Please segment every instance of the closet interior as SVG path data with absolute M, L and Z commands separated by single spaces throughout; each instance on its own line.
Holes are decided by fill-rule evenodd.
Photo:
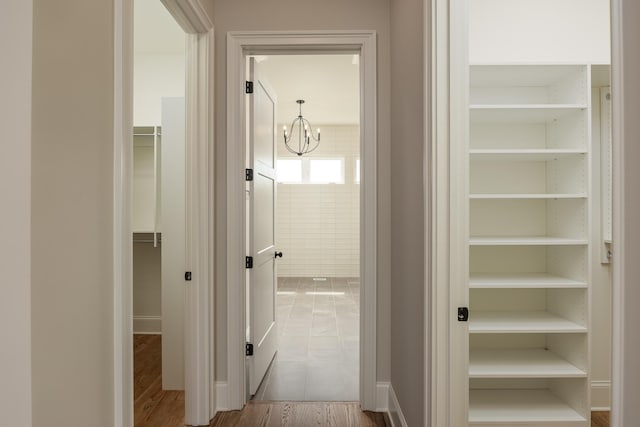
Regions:
M 468 199 L 469 217 L 468 253 L 469 257 L 469 425 L 588 426 L 590 421 L 590 367 L 592 292 L 595 265 L 607 260 L 606 228 L 611 222 L 601 221 L 600 194 L 607 185 L 601 174 L 602 156 L 601 145 L 610 146 L 608 135 L 601 141 L 602 119 L 593 111 L 601 112 L 600 99 L 592 99 L 592 86 L 604 84 L 595 77 L 607 75 L 607 66 L 577 65 L 482 65 L 470 66 L 468 167 L 470 172 Z

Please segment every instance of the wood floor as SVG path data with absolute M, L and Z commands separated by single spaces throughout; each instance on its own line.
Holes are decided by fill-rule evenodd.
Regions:
M 210 423 L 210 427 L 277 427 L 281 426 L 296 427 L 316 426 L 345 427 L 385 427 L 390 425 L 382 413 L 361 412 L 357 403 L 325 402 L 251 402 L 241 411 L 230 411 L 218 413 Z M 184 391 L 163 391 L 161 384 L 161 335 L 134 335 L 134 427 L 184 427 Z M 593 412 L 591 427 L 609 427 L 609 412 Z
M 211 427 L 270 427 L 287 426 L 292 427 L 315 426 L 348 427 L 385 427 L 391 425 L 382 413 L 368 412 L 361 411 L 358 403 L 327 402 L 251 402 L 241 411 L 230 411 L 217 414 L 211 423 Z

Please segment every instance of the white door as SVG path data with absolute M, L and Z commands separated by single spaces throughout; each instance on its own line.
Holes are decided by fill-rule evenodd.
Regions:
M 253 171 L 253 181 L 249 181 L 249 213 L 248 252 L 253 258 L 253 268 L 248 269 L 249 286 L 248 333 L 249 341 L 253 346 L 253 356 L 248 358 L 249 376 L 249 394 L 255 394 L 277 350 L 276 299 L 277 286 L 275 233 L 276 181 L 276 98 L 274 93 L 261 77 L 255 60 L 250 58 L 250 75 L 254 85 L 254 93 L 248 97 L 250 115 L 249 146 L 249 166 Z
M 186 215 L 185 180 L 186 175 L 185 158 L 186 151 L 185 140 L 185 98 L 162 98 L 162 130 L 160 173 L 160 190 L 161 218 L 158 214 L 158 230 L 162 233 L 161 256 L 161 314 L 162 336 L 162 385 L 164 390 L 184 390 L 185 378 L 184 304 L 186 245 Z

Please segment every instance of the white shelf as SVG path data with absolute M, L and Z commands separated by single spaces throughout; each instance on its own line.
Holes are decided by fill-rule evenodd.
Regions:
M 482 104 L 484 105 L 470 105 L 470 121 L 477 123 L 541 123 L 560 118 L 568 114 L 578 112 L 586 109 L 586 105 L 580 104 L 558 104 L 518 105 Z
M 584 69 L 584 65 L 576 64 L 532 64 L 528 63 L 516 64 L 476 63 L 470 65 L 470 87 L 546 87 L 555 85 L 558 82 L 568 78 L 579 78 L 580 72 Z
M 471 311 L 469 318 L 469 333 L 582 333 L 587 331 L 586 327 L 548 312 L 543 311 L 525 312 L 497 312 Z
M 521 273 L 517 274 L 511 273 L 471 273 L 468 287 L 475 289 L 499 289 L 554 288 L 587 288 L 586 282 L 574 280 L 554 275 L 543 273 Z
M 492 425 L 521 423 L 528 426 L 534 423 L 554 423 L 553 426 L 587 426 L 587 420 L 564 402 L 547 390 L 510 390 L 471 390 L 469 398 L 469 420 L 472 426 L 481 425 Z
M 529 237 L 525 236 L 519 236 L 515 237 L 471 237 L 468 243 L 472 246 L 551 246 L 574 245 L 587 245 L 589 242 L 585 239 L 567 238 L 540 236 L 533 236 Z
M 548 350 L 540 349 L 492 349 L 486 350 L 470 350 L 469 373 L 469 378 L 583 378 L 587 376 L 585 371 L 578 368 L 569 362 Z
M 503 194 L 488 194 L 486 193 L 482 194 L 476 193 L 478 194 L 472 194 L 468 197 L 472 200 L 478 200 L 485 199 L 483 200 L 500 199 L 571 199 L 583 199 L 587 198 L 587 195 L 583 193 L 555 194 L 529 194 L 525 193 Z
M 571 156 L 586 155 L 585 149 L 474 149 L 469 151 L 472 161 L 492 160 L 519 161 L 548 161 Z

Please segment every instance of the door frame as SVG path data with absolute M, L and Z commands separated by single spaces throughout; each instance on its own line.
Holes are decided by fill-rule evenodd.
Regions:
M 360 100 L 362 179 L 360 193 L 361 197 L 360 222 L 360 267 L 361 299 L 360 322 L 360 404 L 364 410 L 376 410 L 376 359 L 377 227 L 377 118 L 376 33 L 372 31 L 316 31 L 312 32 L 229 32 L 227 38 L 227 232 L 232 238 L 227 238 L 227 361 L 228 405 L 229 409 L 241 409 L 246 402 L 245 361 L 245 269 L 244 265 L 246 224 L 245 199 L 245 181 L 244 174 L 246 153 L 245 56 L 252 54 L 271 54 L 360 53 Z
M 214 152 L 213 147 L 214 125 L 213 107 L 214 33 L 213 25 L 200 0 L 160 0 L 186 33 L 186 170 L 186 267 L 192 274 L 193 280 L 185 286 L 185 423 L 191 425 L 207 425 L 215 413 L 213 366 L 214 342 L 212 335 L 214 318 L 213 265 L 209 262 L 213 255 Z M 114 182 L 113 240 L 114 322 L 113 326 L 114 352 L 114 426 L 133 427 L 132 262 L 131 226 L 132 216 L 132 184 L 133 144 L 132 140 L 133 118 L 133 0 L 114 0 Z
M 434 426 L 466 426 L 467 420 L 461 420 L 460 400 L 456 390 L 467 380 L 459 378 L 455 368 L 466 365 L 460 350 L 456 345 L 460 330 L 454 318 L 456 306 L 464 302 L 455 285 L 451 286 L 453 268 L 460 267 L 460 254 L 453 245 L 458 232 L 449 221 L 449 212 L 455 205 L 454 198 L 461 183 L 451 172 L 456 167 L 455 146 L 451 141 L 461 137 L 459 133 L 467 118 L 467 105 L 460 102 L 467 99 L 467 32 L 468 0 L 424 0 L 425 22 L 430 24 L 431 31 L 425 34 L 426 57 L 425 98 L 429 107 L 425 128 L 425 168 L 428 193 L 426 200 L 425 265 L 427 269 L 425 285 L 426 307 L 431 307 L 431 316 L 426 316 L 425 341 L 427 345 L 425 395 L 429 396 L 424 417 Z M 614 246 L 612 300 L 612 348 L 611 417 L 612 427 L 622 427 L 625 403 L 630 397 L 624 395 L 624 370 L 632 365 L 625 363 L 624 339 L 625 335 L 625 288 L 631 289 L 636 286 L 633 280 L 625 280 L 626 264 L 624 251 L 625 243 L 625 211 L 624 194 L 626 186 L 624 173 L 626 145 L 624 134 L 624 107 L 623 36 L 622 0 L 611 0 L 611 67 L 614 153 L 613 158 L 613 198 Z M 456 369 L 465 373 L 466 369 Z

